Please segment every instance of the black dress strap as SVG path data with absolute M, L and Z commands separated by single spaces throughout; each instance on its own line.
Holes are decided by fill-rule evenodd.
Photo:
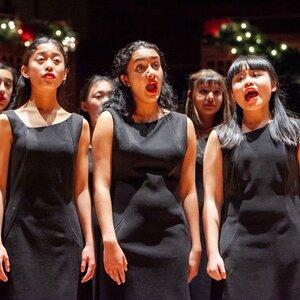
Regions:
M 71 135 L 74 148 L 77 150 L 78 143 L 81 135 L 83 123 L 83 117 L 80 115 L 75 113 L 71 113 L 73 114 L 67 119 L 67 124 Z

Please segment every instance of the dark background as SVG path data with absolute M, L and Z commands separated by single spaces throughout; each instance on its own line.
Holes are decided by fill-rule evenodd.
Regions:
M 74 0 L 54 0 L 50 1 L 26 0 L 0 0 L 0 12 L 19 18 L 25 21 L 33 18 L 50 21 L 65 20 L 72 26 L 77 33 L 79 40 L 79 44 L 76 51 L 72 57 L 72 61 L 75 71 L 69 79 L 73 81 L 72 101 L 78 101 L 78 94 L 83 85 L 86 78 L 92 74 L 110 74 L 111 63 L 116 52 L 127 43 L 139 39 L 145 40 L 156 43 L 165 54 L 167 59 L 169 76 L 181 102 L 184 101 L 188 74 L 201 68 L 201 46 L 203 35 L 203 25 L 206 20 L 214 18 L 229 18 L 240 21 L 246 20 L 274 39 L 285 41 L 290 45 L 300 48 L 300 1 L 266 1 L 207 1 L 185 0 L 180 1 L 158 0 L 129 0 L 125 1 L 109 0 L 88 0 L 84 1 Z M 288 93 L 288 107 L 300 113 L 299 95 L 300 73 L 299 78 L 292 84 L 288 82 L 283 82 L 283 87 Z

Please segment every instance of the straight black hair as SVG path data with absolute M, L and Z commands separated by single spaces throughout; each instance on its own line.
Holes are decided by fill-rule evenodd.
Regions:
M 55 39 L 44 36 L 36 39 L 35 39 L 25 52 L 23 56 L 22 65 L 27 66 L 28 66 L 28 63 L 31 56 L 36 50 L 39 45 L 47 43 L 51 43 L 54 44 L 62 55 L 64 59 L 66 70 L 67 68 L 68 62 L 68 58 L 66 53 L 62 45 L 56 40 Z M 26 103 L 27 103 L 30 97 L 31 93 L 31 84 L 29 79 L 25 77 L 21 74 L 18 79 L 17 84 L 17 90 L 15 95 L 13 99 L 12 98 L 12 103 L 11 107 L 14 109 L 20 107 Z M 61 87 L 61 85 L 58 89 L 58 93 Z
M 298 146 L 299 141 L 300 127 L 298 119 L 290 112 L 286 111 L 283 103 L 284 101 L 284 96 L 280 88 L 278 77 L 270 61 L 264 56 L 249 55 L 245 56 L 240 56 L 234 61 L 229 69 L 226 79 L 227 90 L 230 97 L 232 97 L 232 81 L 233 77 L 244 69 L 258 70 L 267 71 L 272 82 L 276 87 L 276 91 L 272 92 L 269 104 L 269 109 L 272 119 L 272 121 L 269 126 L 272 139 L 276 142 L 282 142 L 288 145 Z M 233 107 L 233 115 L 230 121 L 222 125 L 217 128 L 219 138 L 222 147 L 227 148 L 232 148 L 243 142 L 246 136 L 242 134 L 241 125 L 242 127 L 243 111 L 236 103 Z M 233 99 L 231 102 L 234 103 Z

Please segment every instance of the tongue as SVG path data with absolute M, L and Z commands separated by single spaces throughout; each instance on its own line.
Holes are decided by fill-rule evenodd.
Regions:
M 258 93 L 256 92 L 248 92 L 250 93 L 246 94 L 245 98 L 248 102 L 249 101 L 257 97 L 258 95 Z
M 157 85 L 155 84 L 148 84 L 146 87 L 147 91 L 151 92 L 155 92 L 157 89 Z

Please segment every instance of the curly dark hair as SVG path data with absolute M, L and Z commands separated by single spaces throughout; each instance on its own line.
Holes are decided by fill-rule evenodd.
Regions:
M 130 88 L 122 83 L 120 79 L 120 75 L 127 75 L 127 67 L 133 53 L 140 48 L 145 48 L 152 49 L 156 51 L 160 58 L 162 68 L 163 72 L 163 77 L 161 93 L 158 102 L 159 107 L 164 108 L 170 110 L 176 110 L 177 106 L 176 102 L 177 98 L 175 96 L 172 88 L 168 82 L 166 71 L 166 64 L 164 54 L 158 49 L 157 45 L 144 41 L 136 41 L 128 44 L 117 53 L 113 61 L 113 69 L 112 73 L 115 78 L 113 82 L 113 90 L 110 95 L 109 100 L 103 105 L 103 109 L 112 108 L 117 111 L 125 118 L 130 121 L 132 121 L 132 115 L 135 111 L 136 107 Z
M 20 75 L 17 82 L 17 90 L 12 100 L 11 104 L 11 108 L 15 109 L 27 103 L 31 94 L 31 86 L 30 79 L 24 77 L 24 76 Z M 42 36 L 35 39 L 25 52 L 23 56 L 22 65 L 27 66 L 30 58 L 31 56 L 36 50 L 39 45 L 47 43 L 51 43 L 55 45 L 64 58 L 65 66 L 67 69 L 68 62 L 68 58 L 66 53 L 62 45 L 56 40 L 52 38 L 50 38 L 46 36 Z M 61 88 L 61 85 L 58 89 L 58 93 Z

